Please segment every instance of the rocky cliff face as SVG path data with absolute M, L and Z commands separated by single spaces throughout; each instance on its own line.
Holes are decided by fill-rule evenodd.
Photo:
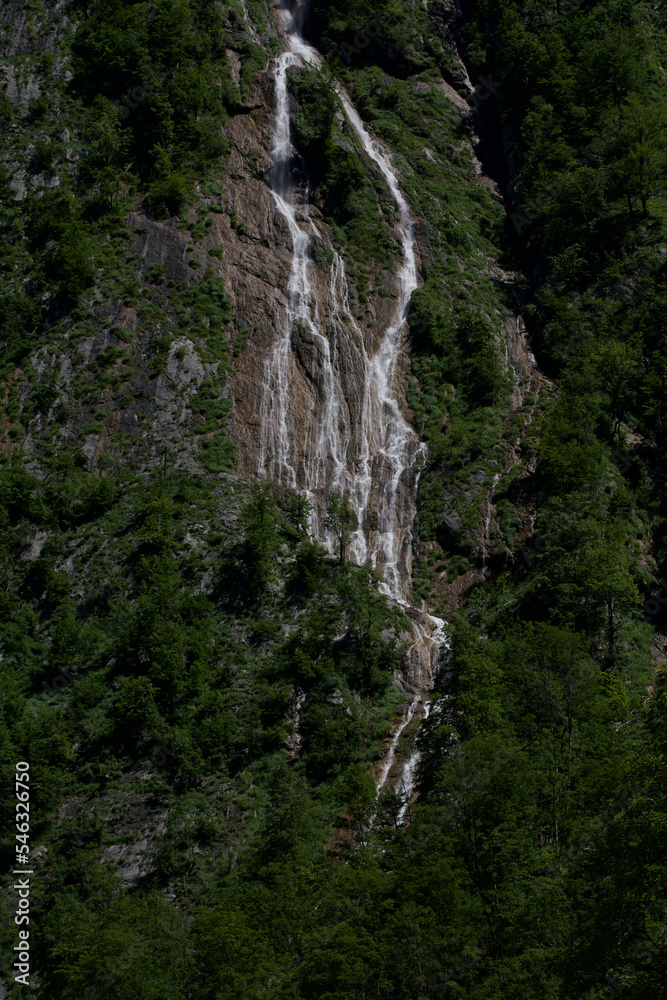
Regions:
M 380 572 L 390 558 L 379 542 L 387 500 L 378 484 L 393 475 L 391 463 L 383 465 L 372 426 L 383 419 L 368 403 L 369 364 L 400 309 L 402 252 L 399 214 L 383 173 L 360 141 L 339 101 L 335 111 L 335 141 L 359 157 L 377 197 L 376 215 L 394 249 L 393 261 L 355 263 L 340 229 L 333 228 L 317 191 L 306 191 L 312 165 L 295 155 L 290 165 L 296 200 L 296 224 L 305 232 L 311 325 L 290 314 L 290 282 L 293 278 L 294 235 L 278 207 L 274 190 L 276 110 L 275 57 L 266 58 L 223 126 L 228 149 L 223 175 L 198 187 L 197 199 L 181 216 L 160 221 L 138 197 L 113 248 L 113 278 L 109 256 L 100 265 L 94 294 L 65 319 L 62 337 L 48 339 L 12 375 L 6 403 L 14 415 L 5 418 L 4 451 L 8 457 L 20 450 L 38 471 L 45 449 L 76 448 L 91 470 L 128 464 L 139 471 L 163 463 L 199 474 L 232 469 L 244 479 L 267 475 L 283 488 L 306 490 L 315 506 L 315 531 L 323 539 L 324 501 L 331 487 L 354 491 L 354 480 L 366 476 L 364 500 L 357 503 L 365 543 L 356 545 L 361 561 L 375 551 Z M 65 86 L 71 74 L 65 51 L 78 25 L 62 4 L 47 8 L 43 17 L 28 17 L 18 5 L 6 4 L 5 95 L 17 116 L 16 139 L 8 165 L 14 200 L 22 201 L 28 188 L 40 194 L 70 181 L 86 154 L 84 133 L 61 129 L 58 140 L 31 119 L 44 85 L 27 67 L 38 51 L 59 50 L 48 71 Z M 474 584 L 493 549 L 493 475 L 506 473 L 518 460 L 532 409 L 525 401 L 544 387 L 526 346 L 526 335 L 517 312 L 491 297 L 480 309 L 497 327 L 497 349 L 514 382 L 504 426 L 525 410 L 519 440 L 492 443 L 485 464 L 442 490 L 441 513 L 445 537 L 475 539 L 475 561 L 462 577 L 446 573 L 434 595 L 445 603 Z M 449 77 L 406 81 L 420 114 L 437 98 L 449 119 L 448 146 L 438 148 L 433 137 L 420 143 L 418 169 L 439 177 L 465 173 L 467 184 L 498 198 L 474 151 L 478 144 L 463 71 L 454 57 Z M 457 282 L 469 290 L 478 281 L 508 287 L 514 280 L 486 248 L 465 254 L 444 234 L 442 220 L 417 198 L 415 160 L 403 151 L 397 160 L 397 176 L 409 199 L 417 281 L 420 286 L 446 256 L 458 273 Z M 230 17 L 227 57 L 233 79 L 240 81 L 242 47 L 259 42 L 275 51 L 288 45 L 281 17 L 271 16 L 259 30 L 248 18 Z M 399 423 L 420 425 L 407 399 L 419 382 L 414 373 L 409 323 L 400 324 L 392 385 Z M 418 435 L 414 433 L 410 460 L 399 475 L 400 575 L 410 577 L 409 533 L 414 513 L 412 498 L 420 465 Z M 289 403 L 282 413 L 272 355 L 288 335 Z M 31 386 L 48 382 L 52 389 L 48 410 L 30 411 Z M 59 149 L 48 172 L 35 165 L 35 147 L 41 141 Z M 301 111 L 288 80 L 303 66 L 291 65 L 286 72 L 292 136 Z M 472 219 L 453 205 L 445 221 L 454 234 Z M 444 544 L 441 537 L 418 550 L 424 558 Z M 394 84 L 385 76 L 376 91 Z M 391 144 L 380 145 L 391 156 Z
M 490 77 L 472 83 L 455 50 L 456 0 L 386 3 L 390 16 L 364 24 L 366 4 L 311 0 L 309 20 L 262 0 L 0 0 L 4 79 L 0 105 L 0 740 L 6 767 L 29 760 L 34 878 L 34 993 L 55 1000 L 105 1000 L 109 997 L 438 997 L 452 988 L 479 998 L 518 980 L 532 997 L 585 985 L 591 995 L 636 964 L 635 940 L 662 919 L 652 890 L 632 928 L 608 920 L 610 899 L 634 898 L 654 846 L 635 850 L 637 879 L 617 855 L 660 798 L 664 693 L 653 666 L 666 656 L 647 619 L 664 622 L 666 587 L 643 593 L 666 546 L 657 468 L 659 398 L 663 235 L 656 216 L 633 218 L 590 301 L 585 281 L 549 277 L 542 304 L 532 289 L 531 312 L 545 337 L 563 336 L 563 376 L 556 394 L 534 360 L 522 315 L 526 289 L 512 265 L 506 216 L 476 110 L 496 100 Z M 547 59 L 559 34 L 502 2 L 503 42 L 483 22 L 494 5 L 481 5 L 465 53 L 482 66 L 481 38 L 514 54 L 514 28 Z M 552 125 L 550 83 L 515 59 L 505 109 L 519 128 L 524 70 L 545 100 L 527 121 Z M 551 24 L 577 21 L 577 44 L 615 22 L 600 5 L 579 5 L 579 12 L 551 10 Z M 543 215 L 574 223 L 564 269 L 580 269 L 570 184 L 578 174 L 576 153 L 560 177 L 569 204 Z M 14 796 L 0 797 L 0 853 L 10 873 L 16 849 Z M 0 941 L 12 955 L 15 899 L 8 874 Z M 582 905 L 555 908 L 554 924 L 529 920 L 545 894 Z M 623 418 L 635 387 L 652 401 L 631 432 Z M 544 217 L 524 215 L 524 249 L 533 251 Z M 626 775 L 644 776 L 647 794 L 629 802 Z M 548 161 L 541 141 L 531 149 L 538 178 Z M 661 275 L 634 283 L 650 254 Z M 644 287 L 652 309 L 625 313 Z M 539 314 L 549 298 L 555 310 L 545 328 Z M 624 217 L 610 203 L 605 226 Z
M 31 471 L 43 476 L 50 457 L 66 450 L 95 474 L 175 469 L 202 476 L 232 472 L 242 480 L 270 479 L 285 505 L 297 491 L 311 502 L 310 534 L 333 551 L 336 543 L 325 509 L 332 491 L 348 500 L 346 555 L 359 565 L 372 563 L 387 595 L 405 608 L 413 631 L 394 681 L 408 700 L 388 737 L 376 777 L 379 789 L 396 788 L 405 804 L 412 797 L 418 754 L 411 750 L 446 643 L 442 620 L 431 614 L 456 606 L 485 574 L 496 549 L 511 550 L 530 529 L 530 513 L 520 515 L 509 540 L 495 511 L 494 492 L 502 476 L 525 464 L 518 477 L 530 477 L 529 453 L 522 450 L 542 382 L 526 343 L 526 334 L 508 291 L 514 282 L 489 234 L 503 217 L 497 192 L 476 154 L 479 142 L 469 100 L 471 86 L 454 50 L 447 79 L 433 73 L 397 81 L 385 73 L 333 83 L 318 73 L 320 54 L 301 37 L 298 4 L 293 19 L 287 10 L 273 12 L 261 26 L 230 11 L 225 22 L 226 63 L 236 95 L 221 128 L 226 150 L 223 163 L 196 182 L 189 206 L 164 219 L 152 195 L 124 191 L 126 209 L 115 233 L 100 232 L 88 288 L 15 369 L 8 384 L 5 452 L 10 461 L 23 454 Z M 66 118 L 72 75 L 67 53 L 87 23 L 61 17 L 56 6 L 40 21 L 7 4 L 11 36 L 6 52 L 7 97 L 16 125 L 8 167 L 15 204 L 63 190 L 65 204 L 87 173 L 96 126 Z M 458 440 L 457 396 L 468 390 L 429 383 L 429 365 L 442 354 L 442 336 L 468 324 L 470 332 L 457 334 L 464 371 L 481 350 L 482 389 L 494 405 L 481 419 L 479 443 L 456 469 L 442 455 L 441 439 Z M 142 81 L 120 99 L 131 119 L 147 88 Z M 423 569 L 453 553 L 454 557 L 422 587 Z M 55 313 L 68 293 L 63 286 L 43 295 Z M 25 70 L 45 66 L 57 84 Z M 426 529 L 428 502 L 435 512 L 435 531 Z M 37 55 L 50 47 L 60 54 L 53 62 Z M 32 402 L 48 386 L 47 406 Z M 248 73 L 247 52 L 254 52 L 254 71 Z M 296 731 L 301 705 L 295 693 Z M 507 387 L 499 397 L 492 380 Z
M 181 281 L 193 278 L 190 263 L 193 259 L 223 278 L 230 301 L 231 319 L 228 331 L 230 338 L 237 332 L 242 334 L 242 345 L 231 363 L 232 400 L 229 431 L 238 447 L 235 469 L 242 476 L 253 479 L 261 470 L 261 413 L 267 390 L 265 364 L 288 322 L 288 291 L 293 255 L 293 238 L 271 195 L 272 148 L 275 111 L 275 86 L 270 68 L 256 72 L 248 98 L 248 109 L 229 119 L 224 128 L 231 145 L 221 198 L 222 212 L 214 215 L 206 237 L 192 248 L 189 234 L 170 220 L 161 224 L 138 210 L 127 217 L 127 224 L 140 232 L 131 250 L 140 256 L 143 268 L 164 264 L 166 280 Z M 377 281 L 368 288 L 363 303 L 343 267 L 335 265 L 333 248 L 338 242 L 316 206 L 310 205 L 307 218 L 317 232 L 310 237 L 308 251 L 313 314 L 317 314 L 329 341 L 347 411 L 341 418 L 350 434 L 348 462 L 357 462 L 363 403 L 361 350 L 374 355 L 383 332 L 395 317 L 399 292 L 396 268 L 377 271 Z M 302 483 L 306 466 L 315 459 L 306 443 L 311 431 L 310 420 L 325 389 L 322 384 L 322 359 L 312 332 L 297 325 L 293 331 L 293 360 L 288 433 Z M 409 348 L 403 333 L 402 368 L 396 375 L 404 383 Z M 208 201 L 204 198 L 189 213 L 191 221 Z M 409 417 L 404 387 L 400 397 L 405 418 Z M 220 259 L 210 257 L 210 249 L 223 247 Z M 296 177 L 305 201 L 305 176 Z

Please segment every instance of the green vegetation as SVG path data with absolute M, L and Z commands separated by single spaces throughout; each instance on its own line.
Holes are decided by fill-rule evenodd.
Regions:
M 533 260 L 529 270 L 533 296 L 528 310 L 543 361 L 561 377 L 573 427 L 580 416 L 601 447 L 614 448 L 623 443 L 622 424 L 641 434 L 647 460 L 664 469 L 664 440 L 656 404 L 663 391 L 665 269 L 662 252 L 666 234 L 664 204 L 667 176 L 664 147 L 667 130 L 665 87 L 659 67 L 664 49 L 664 13 L 636 4 L 602 2 L 547 14 L 520 3 L 488 4 L 483 16 L 475 12 L 466 29 L 474 67 L 498 80 L 497 101 L 488 102 L 489 112 L 497 108 L 502 125 L 511 133 L 518 154 L 510 166 L 509 188 L 516 239 Z
M 431 541 L 415 564 L 416 594 L 431 600 L 441 575 L 450 583 L 480 566 L 480 527 L 495 472 L 495 524 L 487 539 L 494 580 L 473 591 L 452 624 L 452 654 L 435 709 L 420 736 L 422 801 L 404 838 L 399 835 L 378 864 L 386 876 L 364 916 L 391 900 L 416 907 L 395 934 L 414 943 L 402 987 L 382 981 L 391 949 L 369 948 L 353 982 L 338 982 L 331 996 L 364 995 L 371 977 L 379 995 L 568 997 L 657 996 L 664 992 L 666 917 L 659 843 L 665 820 L 665 795 L 651 798 L 664 754 L 665 672 L 656 673 L 651 628 L 665 623 L 660 601 L 645 603 L 665 566 L 664 437 L 656 403 L 664 400 L 663 327 L 666 162 L 664 158 L 664 16 L 639 4 L 538 5 L 505 1 L 470 5 L 460 26 L 477 91 L 470 102 L 482 118 L 489 153 L 500 159 L 500 128 L 510 155 L 506 176 L 510 215 L 506 229 L 486 189 L 476 189 L 464 162 L 466 134 L 431 84 L 436 67 L 451 82 L 450 66 L 433 63 L 427 43 L 412 57 L 415 26 L 426 39 L 444 12 L 434 3 L 430 30 L 416 9 L 408 27 L 405 7 L 315 4 L 311 26 L 366 122 L 402 157 L 404 185 L 417 215 L 429 221 L 423 287 L 413 296 L 411 407 L 429 445 L 429 463 L 421 476 L 418 522 L 422 541 Z M 513 299 L 523 300 L 539 359 L 556 381 L 557 396 L 527 394 L 508 412 L 508 393 L 518 383 L 503 360 L 501 325 Z M 525 280 L 499 290 L 488 283 L 489 260 L 508 268 L 510 247 L 525 265 Z M 339 968 L 353 968 L 354 945 L 349 941 Z M 422 91 L 401 78 L 422 68 Z M 527 514 L 536 507 L 537 518 L 527 535 Z
M 33 938 L 38 955 L 49 955 L 41 989 L 50 996 L 77 997 L 92 969 L 97 996 L 149 996 L 159 981 L 165 994 L 177 996 L 195 961 L 198 996 L 211 996 L 212 982 L 230 973 L 217 939 L 244 927 L 245 949 L 234 948 L 232 975 L 260 979 L 283 967 L 291 923 L 282 927 L 278 915 L 286 906 L 292 920 L 305 913 L 305 898 L 328 871 L 323 848 L 330 826 L 356 822 L 354 788 L 377 755 L 392 710 L 390 681 L 400 662 L 403 618 L 378 592 L 378 579 L 367 570 L 338 564 L 288 524 L 267 483 L 252 488 L 229 477 L 224 482 L 158 473 L 151 484 L 124 475 L 118 483 L 71 468 L 45 485 L 16 467 L 0 473 L 3 590 L 2 767 L 11 770 L 16 759 L 31 760 L 33 842 L 48 847 L 48 859 L 33 898 L 40 911 Z M 145 829 L 158 850 L 135 891 L 124 892 L 112 845 L 122 840 L 131 856 L 139 858 Z M 268 905 L 276 926 L 264 928 L 267 964 L 248 968 L 258 918 Z M 4 799 L 3 859 L 7 869 L 14 854 L 14 835 Z M 286 765 L 286 748 L 299 725 L 300 764 Z M 11 921 L 3 921 L 3 970 L 13 943 Z M 86 589 L 83 605 L 70 597 L 73 579 Z M 300 692 L 298 724 L 288 709 Z M 170 810 L 166 832 L 158 829 L 164 808 Z M 42 539 L 39 555 L 29 551 L 34 537 Z
M 225 54 L 224 12 L 221 6 L 211 2 L 189 4 L 175 0 L 162 0 L 159 4 L 87 3 L 85 17 L 73 40 L 73 88 L 93 111 L 96 135 L 85 163 L 93 175 L 102 173 L 118 191 L 120 164 L 130 158 L 134 171 L 149 188 L 149 196 L 157 215 L 177 214 L 192 196 L 188 177 L 193 171 L 197 177 L 228 151 L 222 128 L 227 110 L 241 99 L 232 82 Z
M 450 48 L 435 29 L 420 6 L 409 7 L 397 0 L 346 0 L 336 3 L 331 0 L 314 0 L 310 12 L 308 27 L 320 47 L 332 60 L 337 71 L 345 66 L 377 65 L 399 79 L 422 72 L 443 70 L 454 62 Z
M 349 137 L 341 134 L 336 124 L 335 113 L 338 101 L 331 79 L 326 74 L 307 69 L 291 77 L 290 86 L 299 104 L 295 138 L 312 172 L 316 190 L 325 214 L 340 242 L 349 245 L 350 255 L 360 261 L 374 260 L 382 267 L 390 267 L 399 249 L 384 221 L 381 196 L 384 191 L 383 184 L 369 177 L 359 151 Z M 322 248 L 320 252 L 321 257 L 327 252 Z
M 348 69 L 333 57 L 337 49 L 331 44 L 330 57 L 364 121 L 389 146 L 402 170 L 403 186 L 427 235 L 428 252 L 422 266 L 425 284 L 413 297 L 411 380 L 408 397 L 415 423 L 429 443 L 429 463 L 420 480 L 420 509 L 417 522 L 422 540 L 435 540 L 460 560 L 475 555 L 482 505 L 506 450 L 503 423 L 514 378 L 503 355 L 501 327 L 508 307 L 514 307 L 511 286 L 501 290 L 488 274 L 493 267 L 508 265 L 503 234 L 504 215 L 488 188 L 477 184 L 471 165 L 470 123 L 462 122 L 433 75 L 446 62 L 429 57 L 418 88 L 413 82 L 390 76 L 372 59 L 373 45 L 369 42 L 357 60 L 362 66 Z M 349 132 L 339 130 L 334 113 L 338 105 L 328 68 L 319 73 L 309 69 L 291 76 L 291 87 L 299 105 L 295 134 L 325 214 L 349 262 L 348 275 L 355 279 L 357 318 L 362 318 L 370 284 L 386 281 L 386 271 L 398 249 L 387 229 L 396 208 L 382 178 L 376 176 Z M 458 530 L 448 530 L 442 519 L 442 494 L 456 494 Z M 347 37 L 352 39 L 364 24 L 356 7 L 348 11 Z M 342 32 L 339 8 L 327 23 L 331 31 Z M 382 14 L 382 29 L 392 30 L 394 12 Z M 326 30 L 317 43 L 326 48 L 330 37 Z M 392 254 L 379 254 L 390 238 Z M 324 252 L 318 243 L 314 249 L 317 263 Z M 439 46 L 431 24 L 433 52 Z
M 232 212 L 225 185 L 228 115 L 257 125 L 251 77 L 279 47 L 266 0 L 73 1 L 60 6 L 2 4 L 9 28 L 21 17 L 20 45 L 6 60 L 8 86 L 0 98 L 0 341 L 3 385 L 0 484 L 0 747 L 5 775 L 23 758 L 31 762 L 33 879 L 31 949 L 35 996 L 58 1000 L 362 1000 L 497 1000 L 645 1000 L 664 997 L 667 973 L 665 605 L 667 558 L 665 407 L 667 286 L 666 12 L 631 0 L 543 3 L 489 0 L 466 4 L 313 0 L 305 28 L 325 56 L 324 69 L 290 70 L 294 139 L 331 242 L 312 240 L 313 274 L 325 283 L 336 252 L 345 256 L 353 315 L 364 318 L 372 296 L 390 298 L 400 250 L 391 229 L 396 205 L 339 112 L 338 82 L 392 156 L 413 212 L 422 279 L 409 315 L 408 404 L 429 452 L 419 480 L 414 597 L 448 613 L 451 649 L 418 736 L 420 797 L 398 829 L 401 790 L 376 797 L 372 770 L 407 699 L 393 684 L 411 637 L 407 617 L 381 594 L 374 571 L 345 562 L 354 520 L 347 495 L 330 493 L 324 523 L 337 542 L 332 556 L 311 541 L 308 497 L 232 475 L 237 447 L 230 435 L 231 382 L 256 321 L 233 311 L 221 272 L 225 226 L 254 241 L 246 206 Z M 544 376 L 521 367 L 509 350 L 508 318 L 521 305 Z M 0 973 L 10 998 L 28 994 L 12 984 L 12 891 L 2 901 Z M 477 89 L 463 115 L 443 82 L 467 94 L 449 40 L 456 36 Z M 3 871 L 12 870 L 14 799 L 1 799 Z M 474 173 L 477 130 L 501 188 Z M 417 721 L 401 737 L 399 756 L 411 746 Z
M 332 532 L 336 538 L 339 551 L 339 563 L 343 564 L 351 533 L 357 527 L 355 515 L 350 505 L 349 496 L 333 489 L 327 499 L 325 526 L 328 531 Z

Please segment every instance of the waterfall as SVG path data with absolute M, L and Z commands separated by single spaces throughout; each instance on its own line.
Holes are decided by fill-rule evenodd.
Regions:
M 420 757 L 420 753 L 414 746 L 411 753 L 403 768 L 397 787 L 403 799 L 397 818 L 397 825 L 401 825 L 404 821 L 410 806 L 410 801 L 415 782 L 416 771 Z M 430 710 L 430 703 L 428 700 L 424 705 L 424 720 L 428 718 Z
M 292 241 L 292 260 L 287 292 L 287 311 L 283 326 L 283 333 L 266 362 L 261 412 L 260 473 L 280 484 L 295 488 L 302 487 L 309 493 L 319 489 L 336 488 L 345 469 L 347 441 L 344 412 L 340 399 L 341 389 L 333 366 L 329 339 L 323 335 L 309 277 L 309 234 L 301 228 L 298 217 L 307 222 L 312 233 L 319 236 L 307 213 L 307 188 L 303 205 L 299 205 L 294 175 L 298 171 L 290 140 L 289 97 L 287 85 L 287 69 L 301 61 L 297 54 L 285 51 L 275 61 L 276 121 L 272 154 L 273 163 L 271 190 L 278 211 L 285 221 Z M 293 355 L 294 337 L 305 335 L 312 339 L 317 352 L 318 390 L 316 402 L 320 404 L 307 422 L 307 436 L 300 456 L 292 453 L 293 439 L 288 422 L 295 363 Z M 333 473 L 329 472 L 328 459 L 333 463 Z
M 482 545 L 482 574 L 484 575 L 486 568 L 486 554 L 489 542 L 490 526 L 493 509 L 493 499 L 497 485 L 501 477 L 502 472 L 495 472 L 492 482 L 487 501 L 487 508 L 485 518 Z
M 385 333 L 378 349 L 371 359 L 366 381 L 366 397 L 363 416 L 362 438 L 364 443 L 360 473 L 354 494 L 363 518 L 366 512 L 373 484 L 377 484 L 379 520 L 373 562 L 383 574 L 383 591 L 398 600 L 408 602 L 411 574 L 411 531 L 414 512 L 402 531 L 397 509 L 399 493 L 403 478 L 413 469 L 416 457 L 422 450 L 416 433 L 402 416 L 395 390 L 395 371 L 400 352 L 400 339 L 413 292 L 418 286 L 413 233 L 409 208 L 399 188 L 388 157 L 371 138 L 346 95 L 340 90 L 339 95 L 348 118 L 368 155 L 379 167 L 398 206 L 398 226 L 403 252 L 403 261 L 399 272 L 400 294 L 396 320 Z
M 259 454 L 259 475 L 306 493 L 313 503 L 312 534 L 332 550 L 333 540 L 320 528 L 322 507 L 328 492 L 334 488 L 347 494 L 358 523 L 347 554 L 358 565 L 369 563 L 381 574 L 381 591 L 403 606 L 413 625 L 414 639 L 406 657 L 406 672 L 397 681 L 412 699 L 405 717 L 396 727 L 377 782 L 378 793 L 389 780 L 396 781 L 396 751 L 401 734 L 415 716 L 427 716 L 429 704 L 424 698 L 433 683 L 444 638 L 444 621 L 411 604 L 412 533 L 419 468 L 425 456 L 425 446 L 402 414 L 395 383 L 411 296 L 418 285 L 414 235 L 410 211 L 387 151 L 370 135 L 343 89 L 336 88 L 346 116 L 367 156 L 376 164 L 397 206 L 395 227 L 402 247 L 402 261 L 398 272 L 399 294 L 395 317 L 374 348 L 352 316 L 344 260 L 334 252 L 326 304 L 329 320 L 325 328 L 311 278 L 310 243 L 321 236 L 309 214 L 307 186 L 290 140 L 288 68 L 304 63 L 320 68 L 321 56 L 300 37 L 301 5 L 291 14 L 283 8 L 288 49 L 274 60 L 276 114 L 272 155 L 271 189 L 277 211 L 284 220 L 293 245 L 285 315 L 280 317 L 281 332 L 265 364 Z M 397 785 L 404 799 L 403 820 L 413 792 L 418 757 L 414 752 L 401 769 Z M 353 410 L 346 396 L 341 356 L 350 356 L 356 381 L 362 388 Z M 298 424 L 293 397 L 305 373 L 310 384 L 308 418 Z
M 405 717 L 396 729 L 382 767 L 376 786 L 378 794 L 383 788 L 391 770 L 397 745 L 402 734 L 413 718 L 417 703 L 413 702 L 409 707 Z

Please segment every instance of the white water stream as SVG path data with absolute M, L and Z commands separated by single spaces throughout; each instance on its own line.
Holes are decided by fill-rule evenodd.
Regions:
M 395 229 L 402 247 L 402 261 L 397 275 L 399 291 L 395 318 L 372 349 L 351 313 L 344 261 L 334 253 L 327 303 L 329 323 L 324 326 L 310 276 L 309 242 L 320 235 L 308 212 L 308 197 L 290 139 L 288 69 L 305 62 L 319 69 L 322 57 L 300 37 L 300 3 L 293 14 L 283 9 L 288 49 L 274 60 L 276 110 L 271 187 L 277 210 L 284 219 L 292 241 L 292 257 L 283 330 L 265 364 L 261 424 L 259 474 L 304 493 L 314 502 L 312 534 L 333 549 L 333 541 L 320 527 L 321 501 L 332 488 L 346 492 L 358 523 L 347 554 L 358 565 L 369 563 L 382 575 L 381 591 L 405 607 L 416 637 L 406 657 L 407 669 L 399 683 L 413 698 L 407 713 L 394 732 L 377 781 L 378 793 L 390 778 L 400 737 L 415 715 L 427 717 L 430 703 L 424 699 L 433 684 L 441 648 L 446 644 L 443 621 L 411 605 L 412 529 L 419 464 L 426 450 L 402 414 L 395 386 L 410 298 L 418 284 L 414 237 L 410 211 L 387 152 L 369 133 L 343 89 L 337 91 L 348 120 L 367 156 L 377 165 L 396 204 Z M 295 341 L 309 344 L 318 383 L 302 437 L 297 443 L 290 416 L 296 375 Z M 356 383 L 362 385 L 355 428 L 346 398 L 340 356 L 347 352 L 353 360 Z M 403 766 L 396 787 L 404 799 L 398 822 L 403 822 L 413 793 L 418 756 L 414 750 Z
M 491 519 L 494 505 L 493 500 L 496 487 L 501 477 L 502 473 L 499 471 L 494 474 L 487 500 L 487 508 L 485 517 L 484 528 L 482 543 L 482 575 L 484 575 L 486 568 L 486 554 L 488 549 Z

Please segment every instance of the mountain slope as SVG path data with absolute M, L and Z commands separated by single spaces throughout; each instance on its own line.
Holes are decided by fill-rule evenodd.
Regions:
M 31 978 L 38 995 L 60 998 L 394 997 L 660 997 L 664 991 L 664 660 L 663 337 L 664 219 L 663 15 L 640 4 L 406 3 L 313 3 L 297 11 L 306 38 L 325 59 L 320 69 L 297 57 L 288 69 L 289 179 L 296 228 L 309 233 L 304 260 L 316 323 L 292 322 L 295 237 L 276 205 L 276 57 L 290 46 L 282 14 L 261 1 L 163 0 L 151 3 L 2 3 L 5 86 L 0 184 L 0 309 L 4 397 L 2 433 L 2 746 L 5 772 L 30 762 L 32 822 Z M 401 333 L 392 394 L 415 442 L 415 461 L 401 481 L 405 608 L 372 568 L 353 564 L 362 537 L 376 553 L 384 502 L 368 502 L 360 525 L 340 514 L 359 474 L 366 370 L 397 318 L 406 245 L 399 201 L 353 126 L 344 97 L 390 162 L 409 210 L 417 283 Z M 294 482 L 272 472 L 265 434 L 271 351 L 288 333 L 288 447 L 301 463 Z M 450 650 L 408 714 L 420 602 L 447 618 Z M 9 996 L 25 992 L 12 982 L 15 894 L 10 888 L 2 903 L 3 979 Z M 332 397 L 323 377 L 327 355 L 337 381 L 340 425 L 316 436 Z M 5 872 L 13 865 L 15 801 L 3 799 Z M 347 474 L 336 479 L 331 441 L 348 421 Z M 375 784 L 393 738 L 397 755 L 379 802 Z M 408 760 L 418 779 L 419 801 L 399 781 Z

